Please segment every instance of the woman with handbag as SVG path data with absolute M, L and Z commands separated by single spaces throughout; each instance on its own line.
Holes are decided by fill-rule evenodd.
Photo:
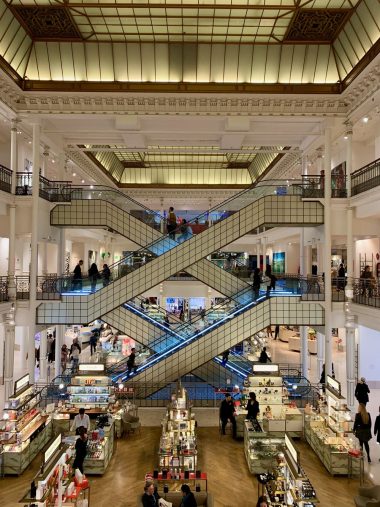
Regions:
M 356 414 L 355 419 L 353 430 L 354 434 L 358 438 L 362 452 L 364 445 L 367 455 L 368 463 L 371 463 L 369 447 L 369 441 L 372 437 L 371 430 L 371 415 L 367 412 L 366 407 L 363 403 L 359 403 L 358 409 L 358 413 Z

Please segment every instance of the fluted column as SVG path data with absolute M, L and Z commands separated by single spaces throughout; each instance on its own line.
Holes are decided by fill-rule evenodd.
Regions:
M 18 120 L 14 119 L 11 123 L 11 145 L 10 168 L 12 172 L 12 180 L 11 184 L 12 202 L 9 207 L 9 239 L 8 262 L 8 294 L 11 301 L 16 301 L 15 268 L 15 252 L 16 230 L 16 202 L 15 197 L 17 165 L 18 161 L 17 152 L 17 126 Z

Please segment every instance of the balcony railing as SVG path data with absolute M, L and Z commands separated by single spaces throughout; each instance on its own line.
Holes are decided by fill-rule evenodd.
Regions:
M 351 178 L 351 182 L 352 194 L 353 196 L 371 189 L 380 185 L 380 158 L 376 160 L 352 173 Z
M 303 192 L 302 194 L 304 198 L 324 198 L 325 175 L 302 175 L 302 186 Z M 331 198 L 343 198 L 347 197 L 346 182 L 346 177 L 343 175 L 337 175 L 331 174 Z
M 71 181 L 52 181 L 40 175 L 39 178 L 39 194 L 41 198 L 51 202 L 68 202 L 71 198 Z M 28 196 L 32 195 L 32 173 L 28 172 L 27 173 L 17 172 L 16 175 L 16 195 Z
M 380 308 L 380 279 L 370 278 L 352 278 L 351 281 L 353 293 L 352 303 L 378 308 Z M 346 289 L 348 281 L 343 278 L 336 278 L 332 280 L 332 301 L 337 302 L 346 302 L 347 300 Z
M 6 276 L 0 276 L 0 302 L 6 302 L 9 300 L 8 291 L 8 277 Z
M 12 175 L 12 171 L 0 164 L 0 190 L 2 190 L 6 192 L 11 193 Z

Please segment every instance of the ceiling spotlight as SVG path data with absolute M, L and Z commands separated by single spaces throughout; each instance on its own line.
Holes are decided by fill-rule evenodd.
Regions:
M 53 158 L 51 162 L 54 164 L 55 162 L 55 160 Z
M 75 171 L 74 173 L 73 171 L 72 176 L 75 177 L 76 175 Z
M 32 144 L 32 141 L 30 140 L 29 139 L 28 144 Z
M 346 133 L 344 136 L 345 141 L 346 140 L 348 139 L 348 135 Z
M 85 182 L 84 178 L 83 180 L 82 178 L 81 183 L 84 184 Z
M 368 116 L 364 116 L 362 120 L 364 124 L 365 123 L 368 123 L 369 119 L 369 117 Z
M 95 187 L 92 185 L 90 185 L 90 189 L 93 189 Z
M 118 388 L 120 390 L 122 390 L 124 387 L 123 383 L 119 383 Z
M 59 384 L 59 389 L 62 390 L 64 389 L 64 384 L 62 383 Z

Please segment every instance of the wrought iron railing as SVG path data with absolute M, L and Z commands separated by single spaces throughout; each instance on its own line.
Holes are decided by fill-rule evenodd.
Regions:
M 21 275 L 15 277 L 16 291 L 16 299 L 19 300 L 29 300 L 30 290 L 30 279 L 29 275 Z
M 348 301 L 346 289 L 349 281 L 351 281 L 352 291 L 352 302 L 358 304 L 378 308 L 380 308 L 380 279 L 360 277 L 362 278 L 353 278 L 350 280 L 343 278 L 334 278 L 332 281 L 332 300 L 335 302 L 344 302 Z
M 40 175 L 39 178 L 39 194 L 41 198 L 51 202 L 66 202 L 70 201 L 71 195 L 71 181 L 56 181 L 50 180 Z M 16 189 L 15 191 L 16 195 L 21 195 L 28 196 L 32 195 L 33 174 L 29 172 L 16 172 Z
M 302 175 L 303 198 L 323 198 L 324 194 L 325 176 L 323 175 Z M 347 197 L 346 180 L 345 176 L 331 174 L 331 197 L 336 198 L 343 198 Z
M 380 185 L 380 158 L 353 172 L 351 176 L 351 192 L 353 196 L 371 189 Z
M 6 302 L 9 300 L 8 289 L 8 277 L 6 276 L 0 276 L 0 302 Z
M 12 179 L 12 171 L 4 166 L 0 164 L 0 190 L 2 190 L 6 192 L 11 193 Z

